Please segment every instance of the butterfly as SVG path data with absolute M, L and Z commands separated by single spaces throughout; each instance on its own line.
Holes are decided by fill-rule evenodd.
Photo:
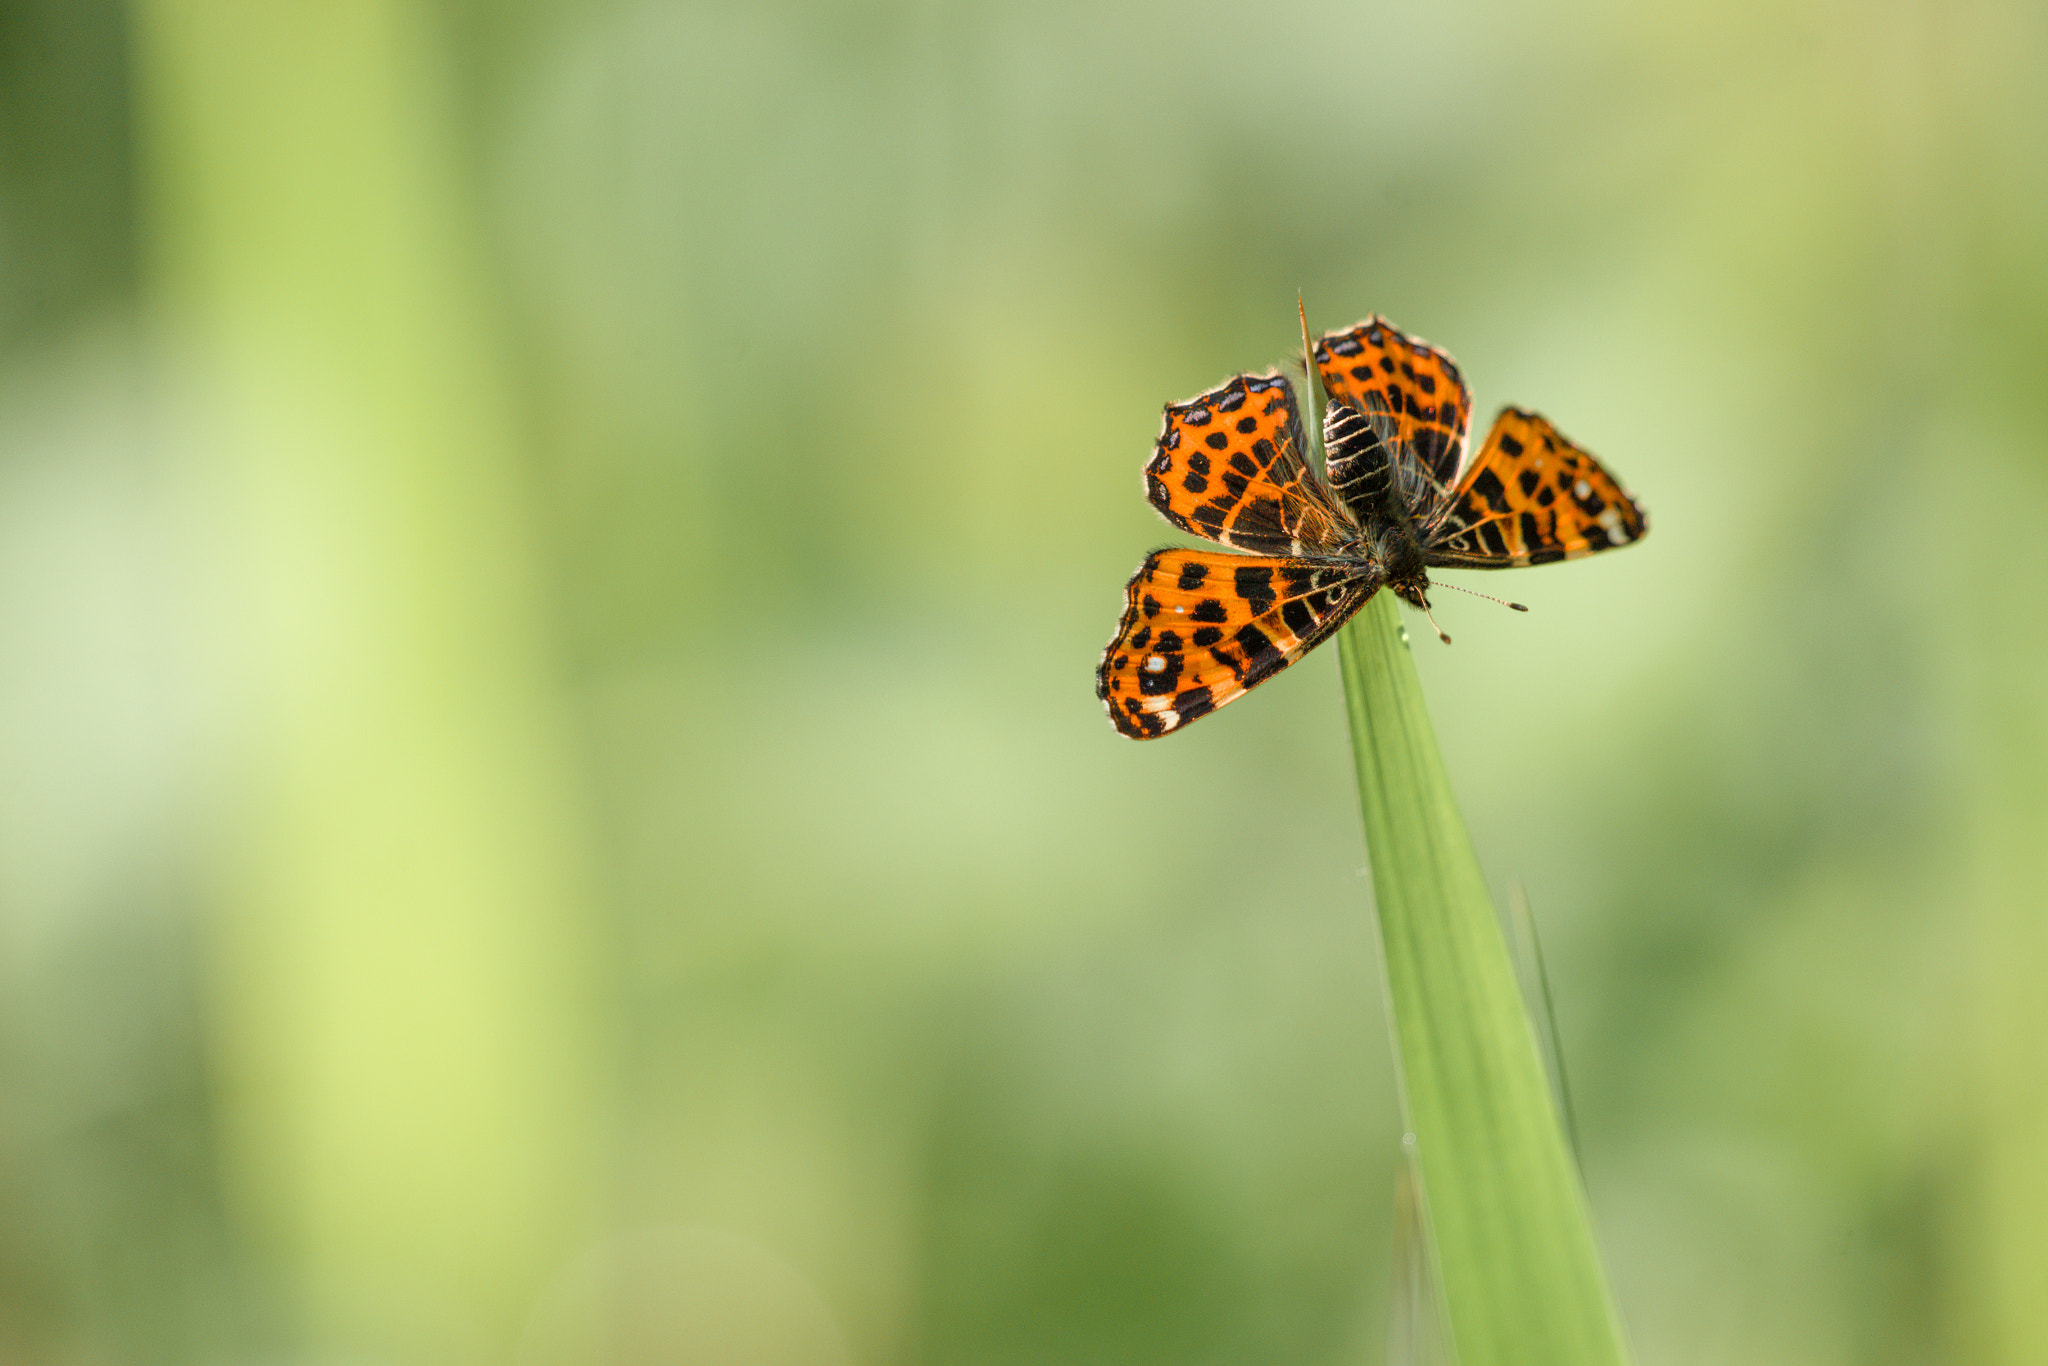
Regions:
M 1125 610 L 1099 665 L 1097 692 L 1117 730 L 1133 738 L 1160 737 L 1235 700 L 1329 637 L 1383 586 L 1427 613 L 1431 568 L 1498 569 L 1581 557 L 1641 540 L 1647 529 L 1646 512 L 1600 464 L 1534 412 L 1503 408 L 1476 456 L 1468 456 L 1470 393 L 1450 356 L 1375 316 L 1316 341 L 1311 354 L 1328 401 L 1323 419 L 1325 477 L 1312 468 L 1292 386 L 1281 373 L 1243 374 L 1164 412 L 1163 428 L 1143 473 L 1147 498 L 1169 523 L 1244 554 L 1172 547 L 1152 552 L 1127 585 Z

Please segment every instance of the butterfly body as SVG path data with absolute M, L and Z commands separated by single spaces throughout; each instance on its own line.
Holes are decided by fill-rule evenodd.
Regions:
M 1467 460 L 1470 395 L 1449 357 L 1375 317 L 1318 341 L 1312 355 L 1330 402 L 1324 417 L 1326 476 L 1311 468 L 1292 386 L 1281 374 L 1241 375 L 1184 403 L 1169 405 L 1144 481 L 1148 498 L 1169 523 L 1245 554 L 1179 549 L 1154 551 L 1127 586 L 1125 611 L 1098 669 L 1098 694 L 1118 730 L 1136 739 L 1162 735 L 1233 700 L 1325 640 L 1383 586 L 1427 612 L 1430 567 L 1501 568 L 1582 556 L 1637 540 L 1648 528 L 1643 510 L 1597 462 L 1533 413 L 1504 409 L 1478 455 Z

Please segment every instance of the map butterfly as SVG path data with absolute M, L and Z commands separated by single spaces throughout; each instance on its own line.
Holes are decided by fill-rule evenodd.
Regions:
M 1152 552 L 1127 585 L 1125 611 L 1098 669 L 1098 695 L 1119 732 L 1138 739 L 1164 735 L 1240 697 L 1325 640 L 1383 586 L 1427 613 L 1430 568 L 1498 569 L 1581 557 L 1638 541 L 1648 529 L 1645 512 L 1612 476 L 1541 417 L 1515 407 L 1502 410 L 1477 454 L 1468 458 L 1469 390 L 1449 356 L 1376 316 L 1316 341 L 1311 354 L 1328 401 L 1323 420 L 1326 478 L 1312 468 L 1292 386 L 1281 373 L 1243 374 L 1184 403 L 1170 405 L 1144 477 L 1148 500 L 1175 527 L 1244 553 L 1172 548 Z

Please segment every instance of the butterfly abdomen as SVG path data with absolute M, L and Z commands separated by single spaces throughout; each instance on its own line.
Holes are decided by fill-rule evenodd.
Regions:
M 1331 403 L 1325 412 L 1324 427 L 1327 475 L 1331 487 L 1346 508 L 1361 520 L 1388 515 L 1394 503 L 1390 461 L 1384 446 L 1372 425 L 1358 410 L 1341 403 Z

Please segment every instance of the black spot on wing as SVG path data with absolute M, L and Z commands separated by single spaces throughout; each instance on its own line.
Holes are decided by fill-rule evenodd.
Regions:
M 1271 639 L 1254 624 L 1248 624 L 1238 630 L 1233 639 L 1244 654 L 1247 677 L 1263 677 L 1281 666 L 1285 660 L 1284 653 L 1275 647 Z
M 1238 513 L 1235 529 L 1244 534 L 1274 540 L 1276 550 L 1285 550 L 1292 539 L 1285 534 L 1281 504 L 1268 496 L 1248 501 Z
M 1176 695 L 1173 702 L 1173 709 L 1178 715 L 1179 723 L 1183 724 L 1207 714 L 1216 708 L 1210 687 L 1202 686 L 1187 690 Z
M 1143 710 L 1138 698 L 1125 699 L 1116 718 L 1119 728 L 1129 735 L 1145 738 L 1154 738 L 1164 733 L 1167 728 L 1165 720 L 1159 715 Z
M 1155 652 L 1142 662 L 1137 673 L 1140 695 L 1152 696 L 1169 694 L 1177 690 L 1180 677 L 1185 665 L 1185 657 L 1181 652 L 1182 644 L 1176 633 L 1168 631 L 1160 634 L 1154 648 Z M 1156 669 L 1149 667 L 1156 659 L 1163 666 Z
M 1272 583 L 1272 569 L 1267 566 L 1240 566 L 1235 570 L 1233 586 L 1238 596 L 1247 603 L 1254 615 L 1261 615 L 1272 608 L 1275 598 Z
M 1441 479 L 1447 482 L 1452 472 L 1449 466 L 1454 444 L 1451 434 L 1438 427 L 1432 426 L 1416 430 L 1411 439 L 1417 457 Z
M 1471 491 L 1475 497 L 1482 501 L 1489 510 L 1496 512 L 1506 512 L 1509 506 L 1504 485 L 1491 468 L 1481 469 L 1471 485 Z

